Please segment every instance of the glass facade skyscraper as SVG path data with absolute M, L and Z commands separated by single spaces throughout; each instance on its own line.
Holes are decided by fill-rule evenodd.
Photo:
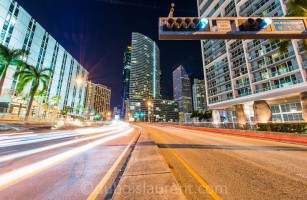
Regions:
M 141 98 L 154 99 L 160 97 L 160 77 L 161 73 L 160 68 L 160 54 L 159 49 L 155 42 L 146 36 L 142 34 L 138 33 L 132 33 L 131 58 L 130 83 L 129 94 L 129 98 Z
M 272 110 L 272 121 L 298 121 L 303 120 L 302 115 L 302 106 L 294 106 L 291 113 L 282 108 L 286 106 L 300 104 L 300 97 L 303 92 L 307 91 L 307 82 L 306 78 L 307 66 L 307 56 L 304 50 L 302 40 L 292 40 L 285 53 L 279 53 L 280 42 L 269 40 L 207 40 L 201 42 L 208 104 L 209 108 L 215 110 L 226 110 L 227 116 L 231 120 L 238 121 L 238 117 L 234 111 L 243 110 L 248 121 L 259 121 L 259 119 L 255 119 L 255 109 L 260 102 L 265 108 L 267 104 Z M 197 0 L 199 17 L 264 17 L 285 16 L 287 12 L 286 1 L 280 0 L 227 0 L 223 1 L 203 0 Z M 267 109 L 267 113 L 271 112 Z
M 193 105 L 194 111 L 203 111 L 207 110 L 206 96 L 205 89 L 205 84 L 204 80 L 194 79 L 194 83 L 192 88 L 193 98 Z
M 192 112 L 192 103 L 191 86 L 190 79 L 186 71 L 182 65 L 181 65 L 174 71 L 173 72 L 173 92 L 174 100 L 178 101 L 179 105 L 179 112 L 187 113 Z
M 69 106 L 73 108 L 79 105 L 84 105 L 86 90 L 85 88 L 88 77 L 88 73 L 83 66 L 66 51 L 59 43 L 16 2 L 11 0 L 0 0 L 0 43 L 12 49 L 23 49 L 31 53 L 23 59 L 28 63 L 38 68 L 43 68 L 45 67 L 52 68 L 54 72 L 48 91 L 48 98 L 50 99 L 55 96 L 61 96 L 63 101 L 59 103 L 59 107 L 61 110 L 65 106 Z M 9 66 L 5 79 L 3 89 L 3 93 L 0 100 L 3 101 L 10 101 L 10 95 L 15 94 L 18 79 L 14 79 L 13 75 L 16 70 L 16 66 Z M 84 80 L 82 85 L 76 84 L 76 78 Z M 25 92 L 30 90 L 31 85 L 30 84 L 26 86 Z

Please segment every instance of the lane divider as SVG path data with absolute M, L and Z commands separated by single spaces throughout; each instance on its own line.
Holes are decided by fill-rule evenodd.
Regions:
M 187 170 L 202 186 L 214 200 L 222 200 L 222 199 L 207 183 L 191 168 L 176 152 L 171 148 L 169 146 L 163 139 L 156 134 L 155 133 L 155 137 L 164 144 L 167 148 L 175 157 Z
M 81 146 L 60 154 L 51 157 L 38 162 L 34 163 L 0 175 L 0 191 L 19 182 L 48 169 L 61 163 L 75 156 L 92 149 L 102 144 L 110 141 L 132 132 L 134 128 L 130 128 L 130 129 L 119 134 L 118 134 L 92 142 L 88 144 Z

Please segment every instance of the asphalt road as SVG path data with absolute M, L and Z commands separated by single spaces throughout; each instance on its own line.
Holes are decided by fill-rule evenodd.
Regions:
M 123 162 L 131 150 L 131 146 L 136 140 L 139 134 L 139 130 L 135 128 L 131 127 L 127 124 L 122 123 L 109 126 L 82 129 L 71 131 L 53 131 L 46 133 L 26 132 L 13 135 L 11 134 L 0 134 L 0 199 L 11 200 L 11 199 L 34 200 L 49 199 L 66 200 L 70 199 L 75 200 L 82 199 L 103 199 L 105 194 L 108 192 L 123 164 Z
M 248 200 L 253 199 L 270 200 L 291 199 L 295 200 L 302 199 L 307 199 L 307 146 L 243 137 L 226 135 L 181 129 L 177 128 L 140 124 L 144 131 L 148 132 L 158 145 L 161 153 L 166 160 L 187 199 L 239 199 Z

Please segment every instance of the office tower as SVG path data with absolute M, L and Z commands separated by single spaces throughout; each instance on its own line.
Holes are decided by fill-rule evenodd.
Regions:
M 125 117 L 125 111 L 126 107 L 125 105 L 125 101 L 129 99 L 130 80 L 131 60 L 131 46 L 128 46 L 125 51 L 124 54 L 123 63 L 124 67 L 123 72 L 123 90 L 122 97 L 121 112 L 120 116 L 123 120 Z
M 194 83 L 192 87 L 193 97 L 193 105 L 194 111 L 199 111 L 201 112 L 207 110 L 206 96 L 205 89 L 205 84 L 204 80 L 194 79 Z
M 12 49 L 22 49 L 31 53 L 23 58 L 25 62 L 38 68 L 52 68 L 54 71 L 51 82 L 49 86 L 47 95 L 49 100 L 55 96 L 61 96 L 62 100 L 58 106 L 62 110 L 66 105 L 73 108 L 79 105 L 84 105 L 86 89 L 85 89 L 88 73 L 84 67 L 79 64 L 77 60 L 72 57 L 44 28 L 23 9 L 17 2 L 10 0 L 0 0 L 0 43 Z M 5 79 L 2 92 L 0 99 L 1 102 L 7 102 L 13 112 L 18 109 L 19 103 L 14 102 L 12 96 L 16 95 L 16 90 L 18 79 L 14 79 L 13 75 L 16 70 L 16 66 L 9 66 Z M 29 92 L 32 84 L 26 86 L 24 92 L 25 94 Z
M 231 121 L 236 121 L 240 124 L 245 124 L 249 121 L 264 122 L 271 121 L 294 121 L 307 120 L 307 107 L 302 99 L 306 97 L 307 84 L 306 80 L 307 58 L 303 46 L 302 40 L 292 40 L 289 45 L 287 51 L 283 53 L 279 52 L 280 41 L 267 40 L 207 40 L 201 41 L 207 96 L 209 109 L 213 109 L 214 119 L 218 121 L 220 119 L 219 115 L 223 115 Z M 276 0 L 262 1 L 240 0 L 212 1 L 198 0 L 198 11 L 200 17 L 258 17 L 264 17 L 285 16 L 287 8 L 285 2 L 288 1 Z M 220 112 L 222 110 L 227 112 Z
M 155 42 L 146 36 L 142 34 L 138 33 L 132 33 L 131 58 L 130 83 L 129 94 L 129 98 L 144 98 L 151 99 L 160 98 L 160 56 L 159 49 Z
M 190 79 L 186 71 L 182 65 L 180 65 L 177 69 L 173 71 L 173 90 L 174 100 L 178 101 L 179 105 L 179 112 L 186 113 L 192 112 L 192 103 L 191 90 Z

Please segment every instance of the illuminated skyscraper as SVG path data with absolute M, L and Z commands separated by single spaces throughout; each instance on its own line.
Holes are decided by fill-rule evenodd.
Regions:
M 160 54 L 159 49 L 156 43 L 145 35 L 138 33 L 132 33 L 131 58 L 130 83 L 129 94 L 129 98 L 141 98 L 154 99 L 160 97 Z
M 174 71 L 173 72 L 173 90 L 174 100 L 178 101 L 179 105 L 179 112 L 186 113 L 192 112 L 192 103 L 191 90 L 191 86 L 190 79 L 186 71 L 182 65 L 181 65 Z

